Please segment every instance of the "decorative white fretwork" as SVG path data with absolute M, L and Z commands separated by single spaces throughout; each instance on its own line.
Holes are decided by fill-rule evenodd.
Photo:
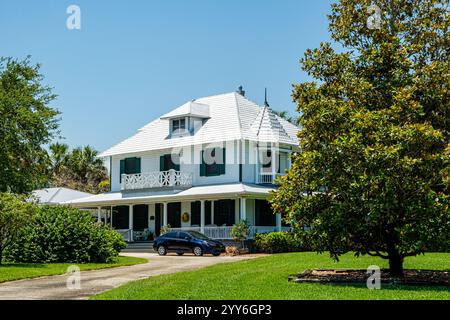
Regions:
M 166 171 L 149 172 L 137 174 L 122 174 L 121 190 L 135 190 L 151 188 L 174 187 L 188 187 L 192 186 L 192 181 L 193 177 L 191 172 L 184 172 L 172 170 Z

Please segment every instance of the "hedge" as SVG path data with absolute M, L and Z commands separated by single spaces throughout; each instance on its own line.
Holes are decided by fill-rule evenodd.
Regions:
M 18 231 L 18 235 L 13 243 L 5 252 L 5 257 L 8 261 L 30 263 L 56 262 L 65 263 L 107 263 L 115 261 L 120 252 L 126 245 L 121 235 L 107 226 L 97 223 L 95 218 L 88 212 L 66 206 L 38 206 L 35 214 L 29 222 Z
M 267 253 L 299 252 L 304 251 L 308 251 L 309 249 L 305 241 L 295 237 L 292 233 L 284 231 L 279 232 L 273 232 L 269 233 L 257 234 L 255 237 L 254 245 L 257 251 Z

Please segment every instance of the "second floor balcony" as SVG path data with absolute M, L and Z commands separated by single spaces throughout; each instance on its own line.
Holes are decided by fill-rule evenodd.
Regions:
M 191 172 L 184 172 L 172 170 L 166 171 L 160 171 L 150 172 L 135 174 L 122 174 L 121 179 L 121 190 L 136 190 L 158 188 L 173 188 L 177 187 L 182 188 L 188 188 L 192 186 L 193 180 L 193 176 Z
M 256 184 L 268 184 L 272 185 L 275 184 L 275 180 L 280 176 L 284 175 L 284 174 L 269 172 L 259 172 L 257 175 L 256 180 Z

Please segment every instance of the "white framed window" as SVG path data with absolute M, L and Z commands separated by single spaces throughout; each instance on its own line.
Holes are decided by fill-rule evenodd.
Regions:
M 172 122 L 172 133 L 178 133 L 180 134 L 185 132 L 186 126 L 186 120 L 185 118 L 182 118 L 178 119 L 173 119 Z

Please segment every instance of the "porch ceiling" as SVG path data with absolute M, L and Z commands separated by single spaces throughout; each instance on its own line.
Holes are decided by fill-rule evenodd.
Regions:
M 185 190 L 174 191 L 144 192 L 115 192 L 96 195 L 65 202 L 61 203 L 81 208 L 85 207 L 104 206 L 127 204 L 142 204 L 164 202 L 194 201 L 202 199 L 208 200 L 219 199 L 225 199 L 239 197 L 266 198 L 270 192 L 276 188 L 250 184 L 236 183 L 232 184 L 209 185 L 193 187 Z

